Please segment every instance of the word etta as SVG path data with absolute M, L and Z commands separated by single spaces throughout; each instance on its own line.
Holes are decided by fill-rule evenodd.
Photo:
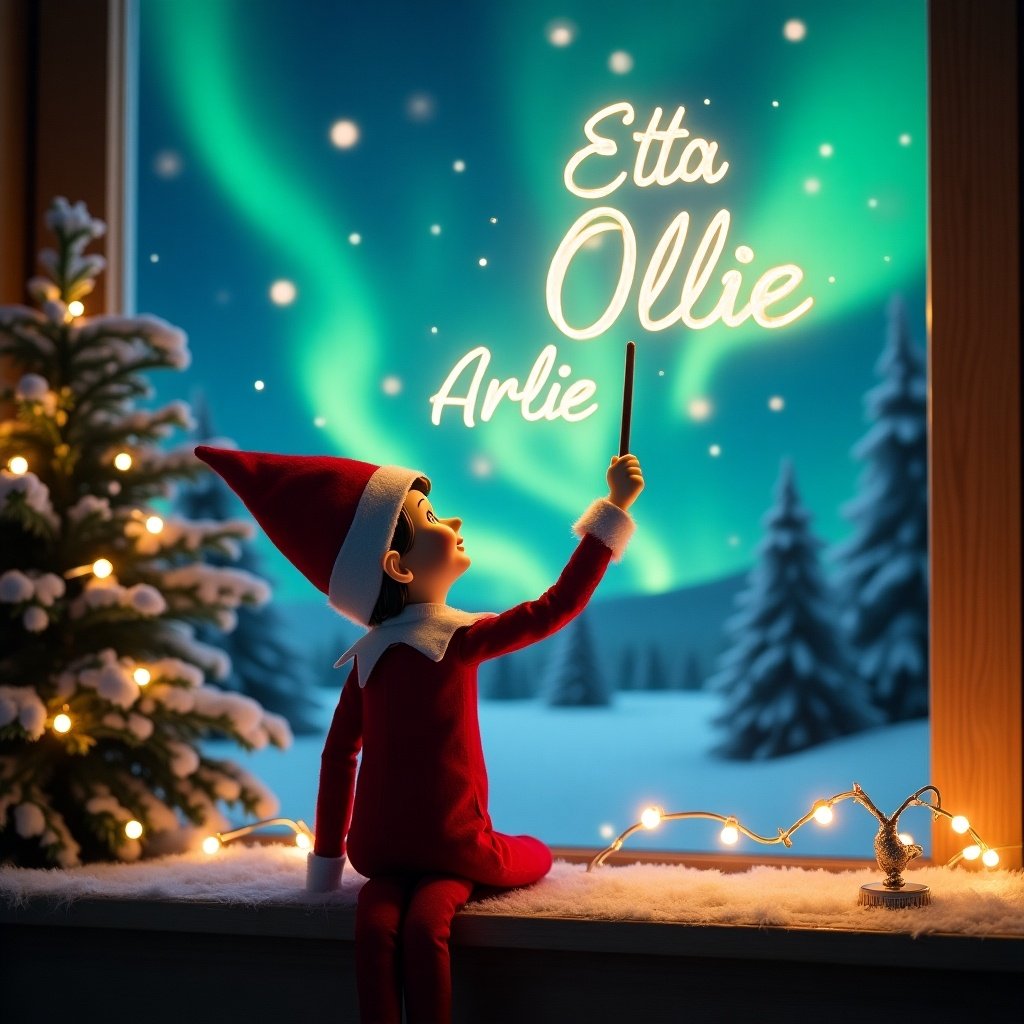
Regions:
M 729 167 L 728 162 L 723 162 L 716 168 L 713 164 L 719 147 L 717 142 L 693 137 L 680 152 L 674 168 L 670 172 L 668 165 L 674 143 L 690 137 L 690 131 L 682 126 L 686 107 L 679 106 L 665 129 L 658 128 L 664 111 L 656 106 L 645 132 L 632 132 L 632 139 L 638 144 L 633 169 L 633 183 L 642 188 L 652 185 L 667 186 L 677 181 L 692 182 L 700 179 L 710 184 L 716 183 L 724 177 Z M 620 113 L 622 124 L 633 124 L 635 113 L 631 103 L 621 102 L 602 108 L 585 122 L 584 132 L 590 144 L 576 152 L 567 163 L 564 172 L 565 187 L 573 194 L 588 199 L 602 198 L 617 190 L 628 177 L 625 169 L 603 186 L 588 189 L 575 182 L 575 171 L 591 156 L 612 157 L 619 151 L 616 141 L 598 134 L 597 127 L 605 119 Z M 646 170 L 648 159 L 654 143 L 658 143 L 653 169 Z
M 556 345 L 548 345 L 541 351 L 523 384 L 515 376 L 504 379 L 492 378 L 487 385 L 481 402 L 481 392 L 486 372 L 491 360 L 491 352 L 486 346 L 479 346 L 466 353 L 455 365 L 437 392 L 430 398 L 433 425 L 440 424 L 444 409 L 449 406 L 462 407 L 464 426 L 475 427 L 478 404 L 480 421 L 488 422 L 503 399 L 519 403 L 522 416 L 527 421 L 563 419 L 568 422 L 577 422 L 590 416 L 598 409 L 598 403 L 594 402 L 581 409 L 596 394 L 596 382 L 583 377 L 565 387 L 558 381 L 548 382 L 557 360 Z M 564 364 L 558 367 L 558 376 L 564 380 L 572 374 L 571 366 Z M 460 395 L 452 394 L 457 386 L 465 389 Z M 468 382 L 460 382 L 464 374 L 468 374 Z

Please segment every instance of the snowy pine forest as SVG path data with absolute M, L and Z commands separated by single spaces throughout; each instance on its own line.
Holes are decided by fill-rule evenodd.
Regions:
M 600 600 L 600 592 L 584 614 L 551 639 L 481 668 L 481 697 L 493 701 L 535 700 L 548 707 L 612 707 L 621 692 L 704 692 L 718 696 L 716 755 L 726 759 L 763 760 L 786 755 L 862 731 L 928 716 L 928 593 L 926 371 L 924 355 L 912 344 L 902 303 L 896 298 L 890 305 L 888 337 L 875 367 L 880 381 L 864 395 L 867 430 L 850 451 L 861 466 L 859 489 L 842 510 L 850 525 L 850 536 L 830 549 L 814 534 L 812 513 L 801 502 L 798 465 L 783 457 L 773 495 L 767 495 L 757 559 L 750 572 L 669 593 Z M 309 670 L 322 687 L 337 690 L 341 682 L 329 667 L 358 633 L 327 610 L 302 604 L 289 618 L 289 634 L 300 648 L 312 652 Z

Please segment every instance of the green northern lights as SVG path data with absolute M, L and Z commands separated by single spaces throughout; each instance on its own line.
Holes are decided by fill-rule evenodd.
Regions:
M 885 307 L 891 293 L 905 295 L 916 342 L 923 346 L 926 256 L 925 4 L 920 0 L 892 3 L 544 3 L 357 6 L 316 1 L 292 9 L 260 0 L 147 0 L 142 6 L 139 305 L 184 326 L 192 338 L 195 366 L 178 381 L 155 381 L 163 398 L 205 386 L 218 430 L 248 449 L 336 454 L 420 468 L 433 478 L 438 509 L 462 516 L 473 567 L 451 596 L 456 604 L 492 608 L 533 596 L 554 580 L 569 550 L 568 525 L 602 489 L 604 469 L 617 441 L 623 341 L 635 337 L 639 346 L 633 436 L 649 486 L 635 509 L 640 526 L 627 557 L 602 585 L 602 594 L 662 591 L 739 571 L 751 563 L 781 457 L 790 456 L 818 534 L 831 544 L 847 535 L 840 507 L 855 494 L 858 467 L 849 451 L 865 429 L 861 401 L 885 338 Z M 732 229 L 716 276 L 735 266 L 736 245 L 755 250 L 742 295 L 768 266 L 794 261 L 806 275 L 795 297 L 814 296 L 811 312 L 789 327 L 644 331 L 636 316 L 636 291 L 650 252 L 676 211 L 688 209 L 693 219 L 682 262 L 662 303 L 667 307 L 706 223 L 723 206 L 732 212 Z M 723 181 L 638 189 L 629 182 L 599 203 L 572 196 L 561 183 L 565 162 L 584 142 L 582 123 L 601 106 L 631 101 L 641 131 L 654 107 L 687 107 L 686 127 L 718 143 L 731 168 Z M 637 276 L 621 319 L 603 337 L 584 343 L 561 336 L 547 315 L 543 288 L 551 257 L 568 226 L 587 208 L 606 203 L 624 211 L 639 239 Z M 509 405 L 469 431 L 454 408 L 433 428 L 428 400 L 460 356 L 481 343 L 493 352 L 489 376 L 524 378 L 544 345 L 557 344 L 560 362 L 598 383 L 599 411 L 582 423 L 528 423 Z M 617 245 L 610 243 L 574 262 L 566 300 L 575 315 L 591 319 L 607 304 Z M 279 594 L 309 597 L 308 586 L 267 546 Z M 360 144 L 342 153 L 328 143 L 328 126 L 342 116 L 360 124 Z M 266 290 L 279 277 L 295 281 L 299 299 L 284 310 L 271 305 Z M 173 180 L 151 173 L 156 152 L 180 151 L 185 171 Z M 421 122 L 406 116 L 405 100 L 418 92 L 436 99 L 436 115 Z M 551 46 L 544 28 L 558 17 L 578 26 L 571 46 Z M 806 22 L 807 38 L 791 44 L 780 31 L 789 17 Z M 711 400 L 713 416 L 695 422 L 686 410 L 695 396 Z M 629 74 L 612 74 L 607 59 L 617 49 L 633 56 Z M 775 393 L 786 399 L 781 414 L 766 405 Z M 387 376 L 401 382 L 395 395 L 381 389 Z M 617 167 L 631 167 L 632 151 L 625 147 Z M 266 393 L 251 391 L 256 377 L 268 379 Z

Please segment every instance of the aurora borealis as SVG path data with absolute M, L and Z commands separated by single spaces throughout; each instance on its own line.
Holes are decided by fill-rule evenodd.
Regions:
M 634 511 L 640 526 L 628 555 L 601 585 L 601 595 L 663 591 L 737 572 L 753 560 L 781 458 L 790 456 L 817 533 L 829 544 L 848 535 L 840 507 L 855 494 L 859 468 L 849 451 L 865 430 L 862 401 L 884 342 L 888 299 L 903 294 L 917 344 L 925 343 L 926 207 L 925 3 L 921 0 L 844 5 L 802 2 L 420 4 L 272 3 L 266 0 L 145 0 L 141 7 L 136 304 L 185 328 L 194 359 L 188 372 L 153 382 L 162 401 L 205 389 L 218 433 L 251 450 L 333 454 L 416 467 L 432 477 L 437 509 L 460 516 L 473 567 L 450 598 L 466 608 L 498 608 L 541 592 L 556 577 L 571 547 L 567 526 L 602 489 L 605 466 L 617 443 L 624 341 L 638 341 L 633 441 L 648 484 Z M 644 329 L 637 314 L 641 278 L 668 223 L 684 209 L 692 221 L 679 264 L 654 312 L 670 311 L 703 232 L 719 209 L 731 211 L 728 243 L 696 311 L 712 308 L 727 270 L 742 272 L 741 302 L 759 275 L 779 264 L 796 263 L 804 275 L 788 306 L 813 297 L 809 311 L 789 326 Z M 559 332 L 548 313 L 544 288 L 552 257 L 573 220 L 600 204 L 620 210 L 636 234 L 638 264 L 621 314 L 601 337 L 576 341 Z M 633 104 L 635 123 L 608 127 L 620 152 L 585 165 L 577 177 L 591 186 L 632 167 L 637 132 L 661 106 L 664 124 L 680 105 L 692 136 L 716 141 L 729 172 L 721 179 L 639 188 L 630 180 L 601 200 L 576 197 L 562 183 L 565 164 L 585 143 L 583 123 L 601 107 L 622 102 Z M 527 421 L 507 399 L 470 430 L 452 408 L 433 426 L 429 399 L 461 357 L 481 344 L 492 354 L 487 376 L 525 378 L 545 345 L 572 371 L 558 382 L 593 379 L 597 412 L 579 422 Z M 571 323 L 596 319 L 612 296 L 622 249 L 615 231 L 572 261 L 564 304 Z M 310 598 L 309 585 L 262 540 L 278 598 Z M 330 130 L 341 119 L 356 125 L 355 145 L 332 145 Z M 295 284 L 295 301 L 278 306 L 268 293 L 281 279 Z M 787 39 L 785 25 L 796 18 L 807 32 Z M 743 244 L 753 251 L 748 265 L 734 258 Z

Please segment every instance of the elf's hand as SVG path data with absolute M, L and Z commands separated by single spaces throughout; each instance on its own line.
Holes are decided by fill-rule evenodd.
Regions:
M 609 491 L 608 500 L 624 511 L 630 507 L 645 487 L 641 468 L 638 459 L 632 453 L 622 456 L 613 456 L 606 474 Z
M 339 887 L 342 873 L 346 860 L 345 856 L 334 858 L 319 856 L 310 851 L 307 856 L 306 891 L 312 893 L 321 893 L 334 891 Z

